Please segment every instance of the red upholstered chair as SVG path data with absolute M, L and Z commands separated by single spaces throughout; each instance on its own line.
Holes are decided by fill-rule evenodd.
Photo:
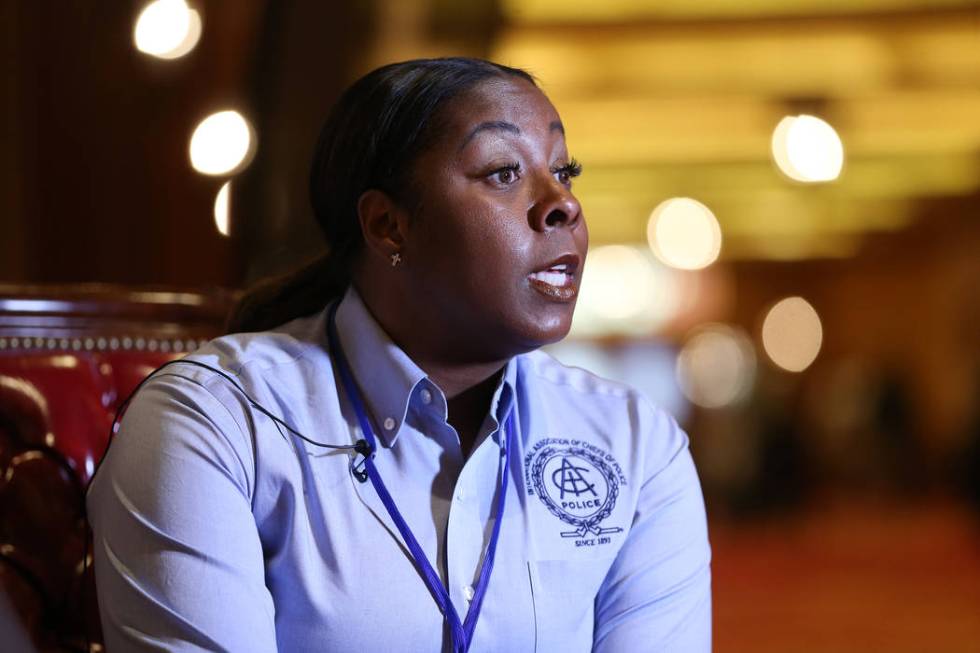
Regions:
M 100 649 L 102 641 L 84 518 L 84 489 L 107 445 L 110 424 L 120 403 L 151 370 L 196 348 L 201 342 L 221 334 L 223 323 L 235 295 L 224 289 L 203 293 L 156 289 L 136 290 L 100 285 L 48 287 L 0 286 L 0 600 L 0 610 L 14 610 L 13 618 L 41 651 Z M 0 613 L 0 624 L 12 623 L 4 618 Z

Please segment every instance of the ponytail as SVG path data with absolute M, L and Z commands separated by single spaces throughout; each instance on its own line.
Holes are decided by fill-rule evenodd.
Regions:
M 251 332 L 268 330 L 296 318 L 312 314 L 322 309 L 331 301 L 342 296 L 350 282 L 348 264 L 339 260 L 345 257 L 325 254 L 283 274 L 262 279 L 249 287 L 236 303 L 226 320 L 225 333 Z

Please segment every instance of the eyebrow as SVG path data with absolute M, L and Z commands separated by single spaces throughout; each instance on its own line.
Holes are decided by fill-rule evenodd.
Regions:
M 468 133 L 461 144 L 459 149 L 461 150 L 478 134 L 484 131 L 505 131 L 517 135 L 521 134 L 521 130 L 517 126 L 512 123 L 504 121 L 487 121 L 478 125 Z M 564 135 L 565 133 L 563 125 L 560 120 L 550 122 L 549 131 L 557 131 Z

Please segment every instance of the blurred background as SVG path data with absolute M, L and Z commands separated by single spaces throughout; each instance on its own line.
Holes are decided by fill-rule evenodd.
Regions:
M 591 249 L 572 336 L 551 350 L 561 360 L 634 384 L 679 418 L 689 435 L 706 496 L 714 553 L 715 647 L 718 652 L 873 651 L 980 651 L 980 3 L 961 0 L 633 0 L 382 0 L 27 2 L 0 0 L 0 38 L 4 59 L 0 116 L 0 281 L 11 287 L 88 282 L 191 289 L 239 289 L 260 277 L 292 268 L 323 250 L 306 196 L 308 166 L 321 121 L 343 87 L 377 65 L 415 57 L 471 55 L 530 70 L 564 118 L 571 152 L 586 169 L 575 185 L 591 230 Z

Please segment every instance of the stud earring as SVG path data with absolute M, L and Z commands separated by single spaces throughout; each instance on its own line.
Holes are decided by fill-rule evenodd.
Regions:
M 402 261 L 400 253 L 396 252 L 390 255 L 391 263 L 391 267 L 395 267 Z

